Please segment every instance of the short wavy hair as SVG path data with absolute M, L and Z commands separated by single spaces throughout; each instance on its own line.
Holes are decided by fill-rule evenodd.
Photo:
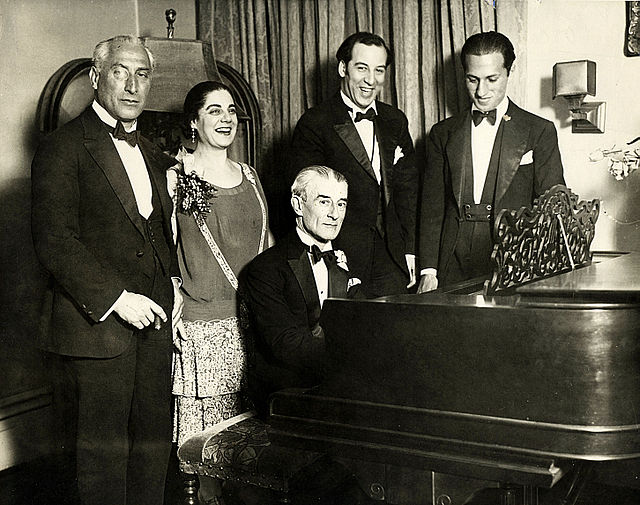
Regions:
M 117 47 L 127 44 L 141 47 L 146 51 L 152 71 L 155 67 L 155 62 L 153 54 L 145 44 L 142 38 L 132 35 L 119 35 L 100 42 L 96 46 L 93 52 L 92 64 L 99 72 L 102 68 L 104 62 Z
M 339 183 L 343 182 L 348 184 L 347 180 L 343 174 L 326 166 L 317 165 L 313 165 L 304 168 L 298 173 L 291 187 L 291 192 L 292 196 L 300 196 L 305 202 L 307 198 L 307 189 L 309 184 L 315 175 L 322 177 L 328 180 L 332 179 Z

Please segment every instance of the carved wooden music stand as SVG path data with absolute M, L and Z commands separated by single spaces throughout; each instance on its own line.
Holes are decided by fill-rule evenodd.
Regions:
M 578 202 L 578 196 L 562 185 L 555 185 L 536 200 L 531 209 L 523 206 L 519 211 L 504 209 L 497 216 L 494 226 L 495 245 L 491 257 L 493 268 L 492 277 L 484 284 L 484 295 L 492 295 L 534 281 L 572 270 L 591 263 L 590 246 L 595 234 L 595 226 L 599 213 L 599 199 Z

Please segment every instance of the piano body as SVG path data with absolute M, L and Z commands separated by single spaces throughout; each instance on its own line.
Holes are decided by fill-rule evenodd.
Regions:
M 398 504 L 462 505 L 472 492 L 485 487 L 496 491 L 469 503 L 514 504 L 575 503 L 594 467 L 605 461 L 640 459 L 640 253 L 615 253 L 592 256 L 589 250 L 599 202 L 581 202 L 562 186 L 530 210 L 499 217 L 503 247 L 494 248 L 495 275 L 482 287 L 469 281 L 444 292 L 386 297 L 374 300 L 327 300 L 321 322 L 326 334 L 327 369 L 323 383 L 311 390 L 286 390 L 275 394 L 271 401 L 271 434 L 279 443 L 328 452 L 351 466 L 371 499 Z M 565 220 L 554 233 L 539 241 L 540 225 L 546 230 Z M 558 198 L 564 199 L 562 220 L 558 216 Z M 543 219 L 553 198 L 552 211 Z

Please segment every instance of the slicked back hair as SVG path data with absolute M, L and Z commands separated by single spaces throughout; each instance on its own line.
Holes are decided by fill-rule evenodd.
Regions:
M 494 31 L 475 34 L 468 38 L 463 46 L 461 53 L 461 58 L 463 67 L 466 72 L 467 64 L 466 60 L 468 55 L 478 55 L 478 56 L 495 53 L 500 53 L 503 57 L 504 65 L 509 75 L 512 65 L 516 58 L 514 48 L 510 40 L 504 34 Z
M 189 125 L 191 121 L 197 118 L 199 112 L 205 104 L 208 94 L 214 91 L 223 90 L 227 91 L 233 99 L 233 93 L 229 86 L 219 81 L 204 81 L 195 85 L 186 95 L 183 107 L 185 117 L 186 125 Z
M 374 45 L 385 49 L 387 56 L 385 67 L 387 67 L 393 63 L 393 54 L 391 50 L 380 36 L 369 32 L 356 32 L 345 39 L 337 51 L 336 56 L 338 63 L 344 60 L 345 66 L 352 58 L 352 51 L 355 44 L 360 43 L 369 46 Z

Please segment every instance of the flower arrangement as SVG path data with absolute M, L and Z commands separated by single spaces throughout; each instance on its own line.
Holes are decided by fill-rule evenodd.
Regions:
M 197 175 L 194 156 L 181 147 L 176 158 L 181 163 L 182 169 L 176 170 L 177 176 L 177 182 L 175 191 L 177 203 L 177 210 L 182 213 L 188 215 L 196 213 L 201 214 L 206 214 L 210 212 L 210 205 L 209 200 L 215 196 L 216 190 L 214 186 Z
M 621 149 L 614 146 L 609 149 L 598 148 L 589 155 L 590 162 L 598 162 L 606 158 L 609 172 L 617 181 L 623 180 L 640 167 L 640 148 L 632 149 Z M 630 145 L 640 140 L 640 137 L 626 144 Z

